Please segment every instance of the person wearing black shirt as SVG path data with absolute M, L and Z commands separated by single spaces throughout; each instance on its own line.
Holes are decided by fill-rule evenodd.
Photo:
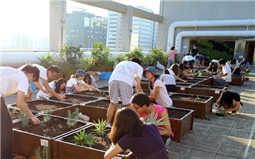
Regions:
M 196 45 L 193 45 L 193 47 L 190 51 L 190 53 L 193 57 L 197 55 L 198 53 L 199 55 L 199 52 Z
M 232 112 L 233 116 L 236 112 L 237 111 L 239 111 L 241 107 L 239 106 L 243 105 L 240 100 L 240 95 L 238 93 L 229 91 L 225 91 L 227 92 L 222 92 L 221 96 L 219 98 L 216 103 L 216 105 L 219 105 L 219 107 L 223 107 L 226 110 L 225 113 L 226 114 L 230 112 Z

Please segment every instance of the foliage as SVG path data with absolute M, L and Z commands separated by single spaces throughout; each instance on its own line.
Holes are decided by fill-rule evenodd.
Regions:
M 61 59 L 62 59 L 69 62 L 70 64 L 75 65 L 79 64 L 81 57 L 82 59 L 83 54 L 81 50 L 80 51 L 81 46 L 77 47 L 71 46 L 73 45 L 69 46 L 66 44 L 64 44 L 63 47 L 62 47 L 59 55 Z
M 145 55 L 142 59 L 142 65 L 147 66 L 151 66 L 155 65 L 155 61 L 151 55 L 149 54 L 147 55 Z
M 143 56 L 142 49 L 141 49 L 137 47 L 135 49 L 130 52 L 124 54 L 124 60 L 128 60 L 127 61 L 131 59 L 129 58 L 136 57 L 140 58 L 141 61 L 143 58 Z
M 98 118 L 98 124 L 95 123 L 95 121 L 94 121 L 94 125 L 96 129 L 94 131 L 97 135 L 102 136 L 104 136 L 105 135 L 107 131 L 106 120 L 103 120 L 102 118 L 101 122 Z
M 37 158 L 38 159 L 50 159 L 49 154 L 49 148 L 47 146 L 43 146 L 43 149 L 41 153 L 40 146 L 35 150 L 35 154 Z
M 154 65 L 156 65 L 156 62 L 159 61 L 161 63 L 165 62 L 167 59 L 163 59 L 165 58 L 164 55 L 163 51 L 160 47 L 160 49 L 152 49 L 150 50 L 150 54 L 154 60 Z
M 24 112 L 20 111 L 22 124 L 22 127 L 28 127 L 29 123 L 29 118 Z
M 75 137 L 74 135 L 74 138 L 75 144 L 85 146 L 91 146 L 95 144 L 96 139 L 92 138 L 94 137 L 94 135 L 90 133 L 91 134 L 85 134 L 85 130 L 86 129 L 82 130 L 78 133 L 77 132 Z
M 76 125 L 78 117 L 79 112 L 79 108 L 77 108 L 76 107 L 75 112 L 71 113 L 70 109 L 69 111 L 68 109 L 68 116 L 67 125 L 70 127 L 72 127 Z
M 196 96 L 195 100 L 200 100 L 200 98 L 197 94 L 197 98 Z
M 44 115 L 44 120 L 45 122 L 49 122 L 51 118 L 52 117 L 48 114 Z
M 36 58 L 40 60 L 40 65 L 44 66 L 46 68 L 50 67 L 52 65 L 56 65 L 57 63 L 57 58 L 56 60 L 55 54 L 50 55 L 52 54 L 49 53 L 45 53 L 47 54 L 41 56 L 41 58 Z
M 166 117 L 160 118 L 161 119 L 157 120 L 158 115 L 157 112 L 154 116 L 154 113 L 150 113 L 146 119 L 145 117 L 144 123 L 152 123 L 156 125 L 157 126 L 162 126 L 167 124 L 163 122 L 163 119 Z
M 13 109 L 12 112 L 13 114 L 17 114 L 19 112 L 15 109 Z
M 119 62 L 124 61 L 124 57 L 121 53 L 117 55 L 116 56 L 115 62 L 117 63 L 121 63 Z

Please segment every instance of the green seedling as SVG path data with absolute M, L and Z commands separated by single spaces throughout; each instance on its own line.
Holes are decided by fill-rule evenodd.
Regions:
M 88 146 L 90 147 L 95 144 L 96 140 L 97 139 L 92 138 L 94 137 L 94 135 L 90 133 L 91 134 L 85 134 L 85 130 L 86 129 L 82 130 L 78 133 L 77 132 L 75 137 L 74 135 L 74 140 L 75 144 L 84 146 Z
M 44 146 L 42 151 L 41 153 L 40 146 L 35 150 L 35 154 L 37 158 L 38 159 L 50 159 L 49 154 L 49 148 L 46 146 Z
M 22 124 L 22 127 L 28 127 L 29 123 L 29 118 L 24 112 L 20 111 Z
M 68 109 L 68 116 L 67 125 L 70 127 L 72 127 L 76 125 L 78 117 L 79 112 L 79 108 L 77 108 L 76 107 L 75 112 L 71 113 L 70 109 L 69 111 Z
M 154 113 L 150 113 L 150 114 L 146 119 L 145 117 L 144 123 L 152 123 L 156 125 L 157 126 L 162 126 L 167 124 L 163 122 L 163 119 L 166 117 L 161 118 L 158 120 L 156 120 L 158 116 L 157 112 L 154 116 Z
M 98 118 L 98 123 L 97 125 L 95 121 L 94 120 L 94 125 L 96 129 L 94 129 L 94 131 L 97 135 L 102 136 L 104 136 L 105 135 L 107 131 L 106 120 L 103 120 L 102 118 L 101 122 Z
M 195 100 L 200 100 L 200 98 L 197 94 L 197 98 L 196 96 Z
M 45 122 L 49 122 L 51 118 L 52 117 L 48 114 L 44 115 L 44 120 Z
M 19 112 L 15 109 L 13 109 L 12 112 L 13 114 L 17 114 Z

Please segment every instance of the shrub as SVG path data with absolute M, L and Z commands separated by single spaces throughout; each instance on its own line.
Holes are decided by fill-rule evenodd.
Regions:
M 82 130 L 78 133 L 77 132 L 75 137 L 74 135 L 74 140 L 75 144 L 85 146 L 91 146 L 95 144 L 96 139 L 92 138 L 95 136 L 92 134 L 85 134 L 85 130 L 86 129 Z

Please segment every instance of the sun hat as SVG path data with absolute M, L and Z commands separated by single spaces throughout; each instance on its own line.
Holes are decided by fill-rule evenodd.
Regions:
M 147 68 L 147 69 L 143 71 L 143 75 L 146 79 L 146 72 L 148 71 L 152 73 L 155 77 L 155 78 L 159 78 L 159 75 L 157 74 L 155 69 L 153 68 Z
M 76 76 L 81 77 L 85 77 L 86 72 L 82 69 L 81 69 L 77 70 L 77 71 L 75 75 Z

